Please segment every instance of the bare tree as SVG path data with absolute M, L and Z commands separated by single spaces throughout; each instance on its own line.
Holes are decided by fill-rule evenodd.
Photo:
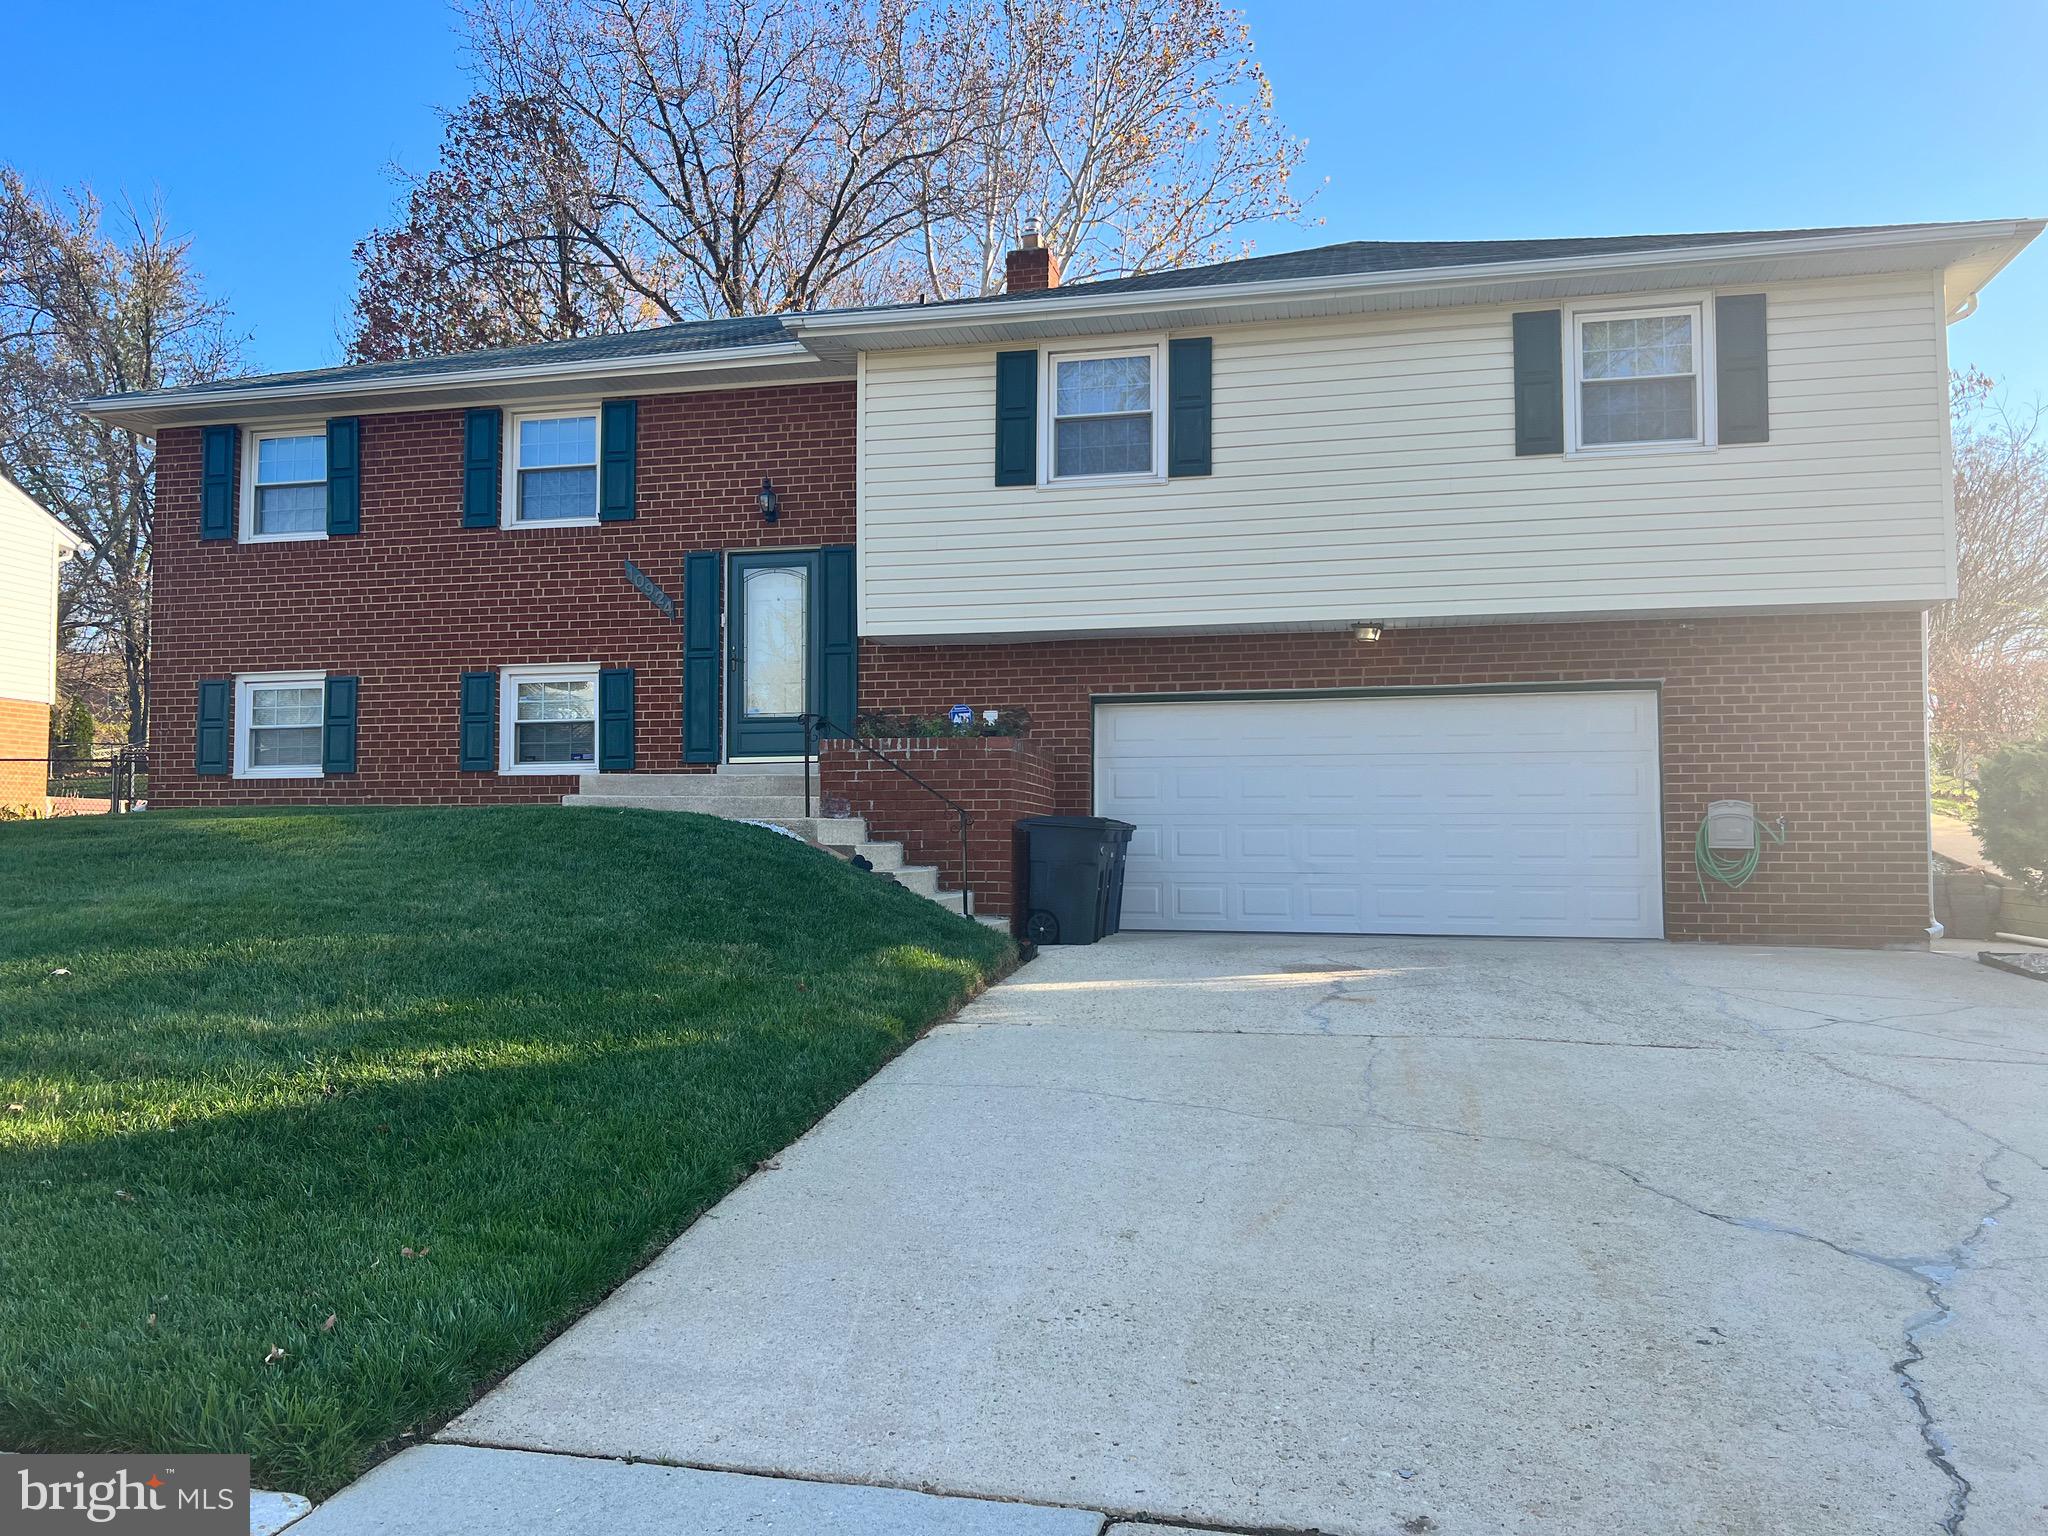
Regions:
M 67 563 L 60 599 L 59 630 L 66 646 L 112 649 L 121 660 L 130 741 L 146 740 L 150 607 L 150 553 L 154 506 L 153 443 L 134 432 L 87 419 L 73 407 L 83 397 L 205 382 L 234 371 L 240 343 L 227 329 L 225 306 L 206 297 L 189 257 L 189 242 L 169 233 L 161 208 L 123 208 L 117 235 L 105 231 L 101 206 L 88 188 L 54 199 L 36 193 L 13 168 L 0 166 L 0 468 L 85 541 L 81 557 Z
M 1040 217 L 1047 242 L 1067 280 L 1126 275 L 1249 253 L 1245 231 L 1260 222 L 1297 218 L 1303 210 L 1290 185 L 1307 145 L 1289 136 L 1274 115 L 1270 88 L 1241 15 L 1215 0 L 1000 0 L 951 16 L 948 23 L 982 38 L 987 98 L 961 148 L 948 158 L 945 192 L 928 198 L 920 245 L 928 283 L 938 298 L 1000 292 L 1006 254 L 1025 215 Z
M 1930 683 L 1936 696 L 1935 731 L 1938 746 L 1953 771 L 1967 772 L 1974 757 L 1991 746 L 2048 724 L 2048 443 L 2041 406 L 2018 410 L 1998 397 L 1989 378 L 1974 372 L 1952 378 L 1951 399 L 1955 450 L 1958 598 L 1931 613 L 1929 636 Z
M 1022 214 L 1040 214 L 1062 261 L 1074 276 L 1134 271 L 1223 253 L 1250 223 L 1298 211 L 1286 187 L 1302 149 L 1279 129 L 1243 23 L 1212 0 L 471 0 L 468 23 L 476 95 L 450 118 L 439 166 L 410 183 L 402 218 L 358 245 L 359 290 L 349 353 L 358 361 L 614 330 L 666 321 L 994 290 Z

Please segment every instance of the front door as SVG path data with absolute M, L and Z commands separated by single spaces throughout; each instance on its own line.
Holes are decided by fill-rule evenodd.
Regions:
M 805 747 L 801 715 L 817 709 L 819 668 L 814 619 L 818 568 L 817 553 L 757 552 L 734 555 L 729 566 L 727 758 L 800 757 Z

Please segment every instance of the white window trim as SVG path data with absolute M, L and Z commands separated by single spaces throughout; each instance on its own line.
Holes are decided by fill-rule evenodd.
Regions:
M 499 669 L 499 774 L 559 776 L 601 772 L 601 718 L 600 664 L 592 662 L 524 665 Z M 526 681 L 588 679 L 592 685 L 593 713 L 593 760 L 583 764 L 525 764 L 515 763 L 518 683 Z
M 1667 293 L 1635 302 L 1609 300 L 1564 306 L 1564 341 L 1566 348 L 1565 430 L 1568 458 L 1592 458 L 1711 451 L 1718 446 L 1718 411 L 1712 295 L 1703 293 Z M 1690 439 L 1643 443 L 1583 445 L 1580 441 L 1580 413 L 1583 355 L 1580 332 L 1584 322 L 1607 319 L 1632 318 L 1685 313 L 1694 318 L 1695 344 L 1697 437 Z
M 327 436 L 326 422 L 319 421 L 242 427 L 239 432 L 241 459 L 240 511 L 238 521 L 238 540 L 242 543 L 294 542 L 328 539 L 324 517 L 318 530 L 271 533 L 257 533 L 255 511 L 258 444 L 263 439 L 309 436 Z
M 251 695 L 258 687 L 319 685 L 323 690 L 322 737 L 324 757 L 324 690 L 327 674 L 319 671 L 236 674 L 233 710 L 234 758 L 233 777 L 240 779 L 311 779 L 325 777 L 321 764 L 286 766 L 256 766 L 251 763 Z
M 1166 391 L 1167 345 L 1164 336 L 1149 336 L 1111 345 L 1040 347 L 1039 367 L 1037 489 L 1062 489 L 1162 483 L 1166 481 L 1167 426 Z M 1062 477 L 1055 475 L 1056 402 L 1056 369 L 1058 362 L 1131 356 L 1142 353 L 1151 355 L 1153 438 L 1152 471 L 1144 472 Z
M 603 497 L 603 413 L 600 402 L 572 402 L 504 411 L 501 447 L 501 526 L 506 529 L 576 528 L 599 524 Z M 587 415 L 594 419 L 594 467 L 596 474 L 590 516 L 571 519 L 523 520 L 518 515 L 518 427 L 522 421 Z

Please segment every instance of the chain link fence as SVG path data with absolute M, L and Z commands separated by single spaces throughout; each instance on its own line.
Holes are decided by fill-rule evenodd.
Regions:
M 33 819 L 58 816 L 120 814 L 146 807 L 148 791 L 148 752 L 145 747 L 125 745 L 107 750 L 80 752 L 59 746 L 40 758 L 0 758 L 0 820 Z

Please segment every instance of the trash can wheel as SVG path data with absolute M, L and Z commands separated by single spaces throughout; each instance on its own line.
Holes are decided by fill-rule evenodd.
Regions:
M 1059 924 L 1053 913 L 1043 910 L 1037 910 L 1030 913 L 1025 928 L 1025 938 L 1035 945 L 1056 945 L 1059 941 Z

